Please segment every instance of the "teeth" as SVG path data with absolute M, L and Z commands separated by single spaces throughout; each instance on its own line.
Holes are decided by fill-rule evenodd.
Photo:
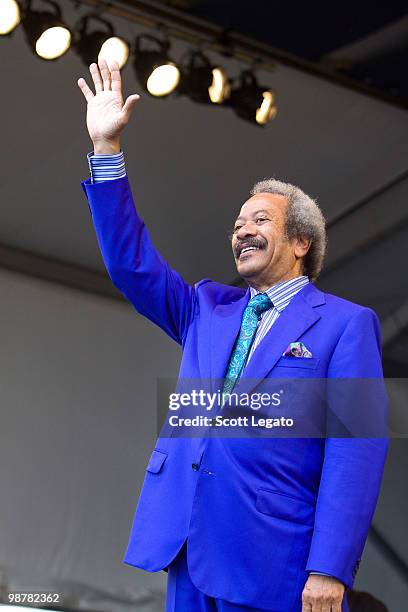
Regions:
M 241 251 L 241 255 L 242 254 L 248 251 L 252 250 L 256 250 L 258 248 L 256 247 L 246 247 Z

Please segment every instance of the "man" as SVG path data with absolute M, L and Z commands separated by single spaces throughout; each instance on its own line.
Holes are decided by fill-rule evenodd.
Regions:
M 344 589 L 352 587 L 379 493 L 387 446 L 387 438 L 319 437 L 279 438 L 233 438 L 208 435 L 202 438 L 176 436 L 160 437 L 149 461 L 124 562 L 148 571 L 168 569 L 167 612 L 198 612 L 202 610 L 297 612 L 337 612 L 348 609 Z M 191 287 L 168 265 L 153 246 L 145 225 L 136 212 L 120 146 L 120 135 L 139 97 L 134 93 L 123 102 L 119 66 L 102 60 L 90 66 L 95 94 L 81 77 L 77 82 L 88 103 L 87 127 L 94 146 L 89 158 L 91 177 L 83 183 L 102 255 L 111 279 L 140 313 L 152 320 L 184 348 L 179 380 L 200 379 L 222 380 L 222 391 L 227 394 L 250 380 L 297 379 L 382 379 L 379 321 L 372 310 L 322 292 L 313 285 L 322 265 L 326 242 L 324 219 L 317 204 L 296 187 L 270 179 L 257 184 L 239 212 L 232 234 L 232 248 L 238 272 L 249 286 L 247 290 L 202 280 Z M 385 402 L 381 396 L 375 414 L 381 418 L 385 415 Z M 353 414 L 365 408 L 360 403 L 353 407 Z

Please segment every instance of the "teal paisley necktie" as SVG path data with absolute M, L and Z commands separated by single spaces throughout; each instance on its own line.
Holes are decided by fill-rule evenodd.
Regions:
M 243 314 L 240 331 L 232 352 L 226 374 L 222 394 L 231 393 L 236 383 L 240 376 L 245 364 L 252 344 L 254 339 L 260 317 L 267 310 L 272 308 L 273 304 L 269 297 L 266 293 L 259 293 L 251 298 Z

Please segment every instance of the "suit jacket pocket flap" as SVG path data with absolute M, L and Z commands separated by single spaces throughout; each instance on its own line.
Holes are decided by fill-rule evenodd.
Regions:
M 153 450 L 153 451 L 148 464 L 146 470 L 152 473 L 158 473 L 161 469 L 163 464 L 167 457 L 167 453 L 157 450 Z
M 257 492 L 256 505 L 257 510 L 261 512 L 287 521 L 300 523 L 313 526 L 314 522 L 315 505 L 307 501 L 297 498 L 275 491 L 263 488 L 259 488 Z

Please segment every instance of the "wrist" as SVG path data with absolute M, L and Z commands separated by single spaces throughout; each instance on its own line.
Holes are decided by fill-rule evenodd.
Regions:
M 106 155 L 119 153 L 121 149 L 119 140 L 115 141 L 102 141 L 94 142 L 93 145 L 94 154 L 99 155 L 106 154 Z

